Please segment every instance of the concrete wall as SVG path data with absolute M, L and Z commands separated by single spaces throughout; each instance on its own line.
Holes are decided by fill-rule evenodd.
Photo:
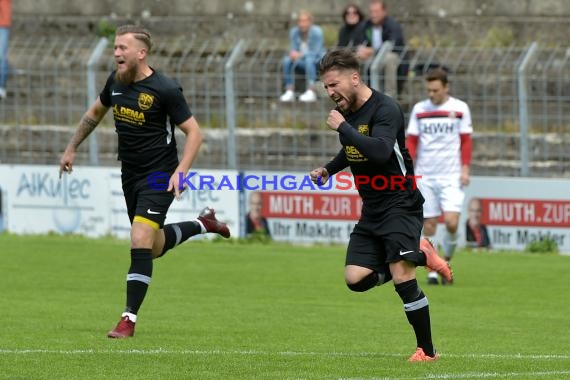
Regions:
M 339 14 L 347 2 L 328 0 L 275 0 L 271 1 L 251 0 L 104 0 L 93 1 L 72 0 L 15 0 L 13 6 L 16 15 L 65 15 L 102 16 L 114 13 L 122 17 L 136 17 L 146 10 L 155 16 L 219 15 L 231 12 L 236 14 L 253 12 L 262 15 L 287 15 L 301 8 L 307 8 L 318 14 Z M 392 13 L 405 16 L 436 16 L 444 14 L 448 17 L 473 17 L 477 16 L 498 17 L 552 17 L 561 18 L 570 16 L 570 8 L 568 0 L 488 0 L 484 1 L 466 0 L 387 0 Z M 366 5 L 366 1 L 354 1 L 362 5 Z
M 277 1 L 241 0 L 104 0 L 86 2 L 82 0 L 13 0 L 14 16 L 14 32 L 22 34 L 95 34 L 100 21 L 104 19 L 113 24 L 129 22 L 142 23 L 150 28 L 155 35 L 201 35 L 207 37 L 229 35 L 249 38 L 260 36 L 286 39 L 288 29 L 296 12 L 303 7 L 315 13 L 317 23 L 325 27 L 325 40 L 329 43 L 336 40 L 336 32 L 341 23 L 340 15 L 344 6 L 351 0 L 281 0 Z M 406 38 L 412 47 L 431 45 L 461 45 L 466 43 L 478 45 L 505 46 L 512 44 L 527 45 L 533 41 L 541 41 L 556 45 L 567 41 L 567 31 L 570 27 L 570 0 L 387 0 L 389 13 L 396 17 L 404 27 Z M 354 0 L 366 10 L 367 0 Z

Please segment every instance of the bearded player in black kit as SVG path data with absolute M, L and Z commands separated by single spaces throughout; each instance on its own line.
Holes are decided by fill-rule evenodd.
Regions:
M 121 162 L 122 184 L 131 226 L 131 264 L 127 275 L 126 298 L 126 307 L 117 326 L 106 335 L 111 338 L 124 338 L 133 336 L 138 312 L 146 294 L 152 276 L 153 260 L 192 236 L 202 233 L 216 233 L 226 238 L 231 237 L 228 225 L 217 220 L 213 209 L 206 207 L 195 220 L 164 225 L 167 211 L 175 196 L 179 198 L 182 189 L 180 181 L 190 169 L 202 142 L 202 135 L 199 125 L 193 116 L 178 84 L 167 76 L 155 70 L 147 64 L 147 58 L 152 46 L 151 35 L 145 28 L 133 25 L 125 25 L 117 28 L 115 37 L 114 56 L 117 67 L 108 78 L 105 86 L 97 99 L 84 114 L 79 126 L 68 144 L 60 161 L 60 178 L 63 172 L 71 173 L 77 149 L 82 141 L 95 129 L 108 110 L 112 107 L 118 140 L 118 158 Z M 175 125 L 185 133 L 186 139 L 181 160 L 178 160 L 174 131 Z M 158 183 L 149 184 L 149 175 L 155 172 L 167 172 L 171 177 L 163 184 L 165 191 L 157 190 Z
M 428 300 L 416 282 L 416 266 L 424 266 L 437 271 L 449 281 L 453 280 L 451 270 L 445 261 L 439 257 L 430 242 L 420 238 L 423 220 L 422 206 L 424 199 L 412 181 L 413 171 L 412 159 L 405 147 L 405 127 L 403 114 L 398 104 L 390 97 L 366 86 L 361 80 L 358 59 L 350 49 L 331 50 L 319 63 L 319 74 L 329 97 L 337 104 L 337 108 L 330 112 L 327 121 L 328 128 L 338 133 L 342 148 L 336 156 L 326 165 L 311 171 L 310 176 L 315 183 L 324 183 L 334 174 L 349 166 L 355 178 L 398 178 L 398 186 L 390 186 L 380 189 L 371 182 L 362 181 L 356 186 L 363 201 L 361 217 L 351 234 L 347 250 L 345 270 L 345 281 L 351 291 L 362 292 L 392 280 L 396 291 L 404 303 L 405 314 L 415 333 L 417 344 L 415 353 L 408 360 L 412 362 L 422 362 L 438 360 L 439 356 L 432 342 Z M 402 176 L 408 179 L 400 186 Z

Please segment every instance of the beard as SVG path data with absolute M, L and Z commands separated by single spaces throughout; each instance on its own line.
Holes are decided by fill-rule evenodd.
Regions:
M 350 112 L 350 111 L 356 102 L 357 97 L 357 93 L 351 93 L 344 96 L 342 98 L 343 105 L 342 106 L 338 103 L 336 103 L 337 105 L 337 109 L 341 111 L 340 112 L 344 114 L 345 113 Z
M 124 85 L 129 85 L 134 82 L 137 74 L 137 69 L 136 65 L 132 65 L 134 66 L 129 66 L 125 71 L 121 73 L 118 70 L 115 74 L 115 80 Z

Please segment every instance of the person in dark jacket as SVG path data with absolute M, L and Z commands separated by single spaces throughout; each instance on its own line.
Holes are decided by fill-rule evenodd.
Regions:
M 391 52 L 387 54 L 383 65 L 384 71 L 384 88 L 379 90 L 393 97 L 397 95 L 398 91 L 398 76 L 406 73 L 399 71 L 401 59 L 401 55 L 405 49 L 405 41 L 402 27 L 394 18 L 388 15 L 385 2 L 381 0 L 371 0 L 369 4 L 369 18 L 364 26 L 364 43 L 358 47 L 357 54 L 362 61 L 371 61 L 381 48 L 383 43 L 390 40 L 394 45 Z
M 365 16 L 359 7 L 355 4 L 350 3 L 346 6 L 343 13 L 343 24 L 339 31 L 337 46 L 340 47 L 356 47 L 364 43 L 365 38 L 364 34 Z

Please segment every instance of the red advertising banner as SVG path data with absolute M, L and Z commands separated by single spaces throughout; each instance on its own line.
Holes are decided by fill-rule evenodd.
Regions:
M 356 221 L 360 218 L 362 203 L 360 196 L 356 194 L 322 193 L 300 192 L 279 192 L 265 191 L 261 193 L 265 218 L 317 219 L 322 220 L 352 220 Z
M 557 227 L 555 228 L 570 227 L 570 201 L 556 200 L 509 199 L 503 199 L 481 198 L 483 210 L 482 223 L 489 225 L 510 226 Z

